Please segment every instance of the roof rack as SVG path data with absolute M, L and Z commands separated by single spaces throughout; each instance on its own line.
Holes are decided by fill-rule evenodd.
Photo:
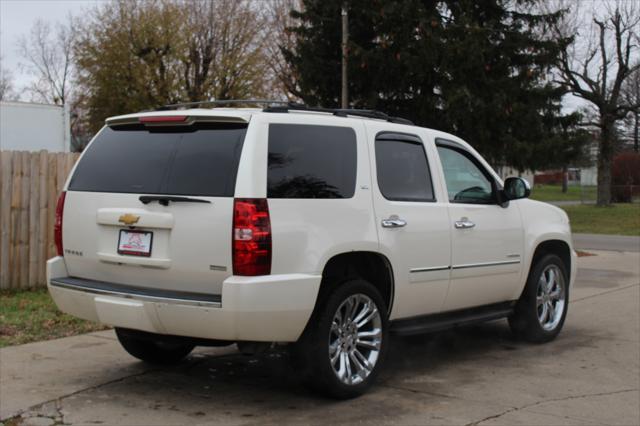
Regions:
M 156 108 L 155 111 L 160 111 L 202 106 L 209 105 L 213 107 L 225 105 L 242 104 L 249 104 L 264 105 L 263 111 L 271 113 L 287 113 L 291 111 L 299 111 L 320 112 L 342 117 L 353 116 L 382 120 L 394 123 L 414 125 L 413 121 L 399 117 L 390 116 L 380 111 L 365 109 L 352 109 L 313 107 L 308 106 L 304 104 L 289 101 L 262 99 L 233 99 L 231 100 L 214 100 L 195 102 L 178 103 L 166 105 Z
M 155 109 L 155 111 L 171 110 L 176 109 L 209 105 L 216 106 L 240 104 L 273 105 L 302 105 L 304 104 L 299 104 L 289 101 L 262 99 L 232 99 L 228 100 L 215 100 L 192 102 L 170 104 L 161 106 Z
M 400 124 L 414 125 L 413 121 L 399 117 L 390 116 L 380 111 L 364 109 L 347 109 L 337 108 L 339 109 L 316 107 L 310 107 L 303 104 L 295 103 L 289 103 L 285 105 L 268 106 L 263 109 L 264 112 L 286 113 L 290 111 L 304 111 L 329 113 L 341 117 L 354 116 L 368 118 L 377 119 Z

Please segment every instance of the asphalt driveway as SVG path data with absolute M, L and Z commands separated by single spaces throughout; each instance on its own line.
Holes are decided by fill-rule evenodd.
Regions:
M 0 416 L 6 424 L 125 424 L 129 425 L 218 424 L 460 424 L 581 424 L 640 424 L 640 253 L 594 252 L 598 255 L 580 258 L 578 280 L 572 292 L 568 318 L 563 332 L 556 341 L 545 345 L 532 345 L 512 340 L 505 320 L 412 339 L 394 339 L 387 368 L 372 392 L 355 400 L 338 402 L 320 398 L 302 387 L 283 356 L 276 354 L 254 357 L 242 356 L 233 347 L 197 350 L 184 365 L 174 368 L 152 369 L 128 356 L 118 345 L 111 331 L 0 349 Z

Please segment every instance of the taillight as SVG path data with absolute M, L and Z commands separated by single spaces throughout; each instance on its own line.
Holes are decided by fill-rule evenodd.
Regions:
M 270 220 L 267 199 L 234 199 L 233 231 L 232 241 L 233 247 L 233 274 L 246 276 L 269 275 L 271 270 L 271 260 L 272 246 Z
M 54 239 L 58 255 L 61 256 L 63 255 L 62 227 L 63 216 L 66 193 L 65 191 L 60 193 L 57 201 L 55 217 L 54 228 Z

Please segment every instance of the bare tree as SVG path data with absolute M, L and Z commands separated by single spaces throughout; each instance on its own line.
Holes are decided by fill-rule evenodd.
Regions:
M 14 90 L 13 76 L 11 72 L 7 69 L 2 66 L 2 57 L 0 57 L 0 101 L 14 100 L 17 97 Z
M 640 117 L 640 108 L 636 108 L 631 111 L 625 119 L 623 124 L 625 137 L 633 146 L 635 153 L 640 151 L 639 133 Z M 636 105 L 640 104 L 640 69 L 636 64 L 635 70 L 627 80 L 626 79 L 622 89 L 626 105 Z
M 200 0 L 202 1 L 184 3 L 185 21 L 186 53 L 182 59 L 185 91 L 189 100 L 194 101 L 206 100 L 211 98 L 220 99 L 259 97 L 265 92 L 265 75 L 264 71 L 266 38 L 262 36 L 261 31 L 267 23 L 261 9 L 248 0 Z
M 598 129 L 599 137 L 597 205 L 608 205 L 611 201 L 611 170 L 616 138 L 616 124 L 631 112 L 638 109 L 638 104 L 628 104 L 622 92 L 623 84 L 639 66 L 634 60 L 639 48 L 638 30 L 640 26 L 640 16 L 638 4 L 634 2 L 620 1 L 609 3 L 589 3 L 595 8 L 591 11 L 580 10 L 578 1 L 574 0 L 570 3 L 564 2 L 560 6 L 569 6 L 569 11 L 563 21 L 554 28 L 555 37 L 567 38 L 571 40 L 562 53 L 558 67 L 559 75 L 557 80 L 567 91 L 589 102 L 595 113 L 595 120 L 585 123 Z M 580 17 L 589 12 L 593 15 L 588 25 L 581 25 Z
M 186 54 L 183 58 L 183 75 L 186 94 L 189 101 L 205 101 L 211 86 L 211 76 L 214 58 L 219 55 L 219 42 L 221 35 L 221 28 L 215 24 L 218 14 L 214 2 L 210 1 L 188 3 L 185 20 L 188 26 L 193 29 L 188 39 L 187 44 Z
M 72 76 L 73 64 L 73 49 L 74 37 L 70 18 L 66 24 L 57 24 L 54 28 L 48 23 L 42 20 L 37 20 L 32 27 L 28 37 L 22 36 L 18 41 L 18 51 L 23 60 L 22 67 L 37 79 L 26 89 L 39 100 L 56 104 L 64 104 L 69 100 L 70 90 L 70 80 Z
M 266 18 L 268 25 L 264 28 L 268 31 L 263 35 L 267 41 L 265 47 L 270 75 L 270 81 L 271 95 L 277 98 L 285 98 L 292 101 L 300 99 L 300 92 L 294 70 L 283 54 L 283 50 L 294 51 L 296 42 L 295 36 L 290 29 L 296 25 L 296 21 L 291 15 L 291 10 L 300 10 L 302 6 L 301 0 L 270 0 L 266 5 Z

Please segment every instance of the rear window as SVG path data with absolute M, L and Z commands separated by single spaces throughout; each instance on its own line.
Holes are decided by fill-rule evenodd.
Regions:
M 356 136 L 353 129 L 345 127 L 289 124 L 269 124 L 268 159 L 268 187 L 267 194 L 269 198 L 306 198 L 310 199 L 343 198 L 350 198 L 354 196 L 357 164 Z
M 82 157 L 70 182 L 69 189 L 76 191 L 212 196 L 233 197 L 240 155 L 247 125 L 239 124 L 196 124 L 186 127 L 165 127 L 147 128 L 139 125 L 104 128 Z

